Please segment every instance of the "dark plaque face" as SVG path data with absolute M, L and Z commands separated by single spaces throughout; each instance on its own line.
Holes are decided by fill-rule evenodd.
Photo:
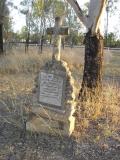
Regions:
M 49 73 L 43 72 L 41 72 L 40 75 L 40 86 L 39 101 L 40 102 L 54 106 L 60 106 L 58 107 L 62 106 L 63 96 L 63 77 L 61 77 L 57 75 Z

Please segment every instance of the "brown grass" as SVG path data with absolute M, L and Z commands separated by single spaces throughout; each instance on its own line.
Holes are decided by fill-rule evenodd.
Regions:
M 46 52 L 42 54 L 38 54 L 36 50 L 36 52 L 31 51 L 27 54 L 24 54 L 23 51 L 19 52 L 20 51 L 16 52 L 15 49 L 12 54 L 8 54 L 5 56 L 1 57 L 0 66 L 0 103 L 7 108 L 3 108 L 8 112 L 12 113 L 16 112 L 22 115 L 23 118 L 24 114 L 24 108 L 30 104 L 31 102 L 31 96 L 32 90 L 34 86 L 34 79 L 36 75 L 36 73 L 41 67 L 43 65 L 49 60 L 51 59 L 51 53 L 48 54 L 49 50 Z M 76 125 L 76 129 L 79 133 L 80 134 L 87 130 L 86 134 L 87 136 L 87 133 L 91 133 L 91 127 L 96 127 L 97 133 L 96 131 L 97 138 L 95 139 L 99 139 L 99 135 L 109 136 L 113 134 L 119 130 L 120 122 L 120 117 L 119 119 L 120 111 L 120 88 L 118 84 L 114 83 L 105 83 L 102 96 L 100 97 L 99 98 L 99 102 L 90 102 L 89 100 L 83 104 L 80 104 L 78 115 L 78 120 Z M 78 72 L 82 72 L 81 71 L 83 67 L 83 51 L 81 51 L 81 56 L 77 49 L 76 54 L 73 54 L 72 50 L 68 49 L 69 54 L 65 54 L 66 51 L 63 51 L 62 55 L 62 59 L 63 59 L 69 63 L 69 66 L 72 71 L 73 75 L 75 75 L 76 80 L 79 84 L 79 79 Z M 92 135 L 94 135 L 93 133 L 92 131 Z
M 0 67 L 0 73 L 13 73 L 26 72 L 24 73 L 29 72 L 34 72 L 38 71 L 39 68 L 46 62 L 51 58 L 51 54 L 43 54 L 45 55 L 41 54 L 40 55 L 36 53 L 34 53 L 32 52 L 28 54 L 22 53 L 12 52 L 14 53 L 6 55 L 2 57 L 1 56 Z

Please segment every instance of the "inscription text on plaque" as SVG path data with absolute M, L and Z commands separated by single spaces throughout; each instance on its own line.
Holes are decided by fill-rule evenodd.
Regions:
M 39 102 L 51 105 L 58 106 L 62 106 L 63 89 L 63 78 L 54 74 L 43 72 L 41 72 L 40 75 L 40 87 Z

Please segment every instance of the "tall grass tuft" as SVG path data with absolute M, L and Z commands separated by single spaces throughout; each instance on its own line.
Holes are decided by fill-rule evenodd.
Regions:
M 111 84 L 105 83 L 103 88 L 102 95 L 95 100 L 91 101 L 91 98 L 84 102 L 79 102 L 79 104 L 77 114 L 77 130 L 78 135 L 84 133 L 84 131 L 86 135 L 91 135 L 91 127 L 92 129 L 92 136 L 100 135 L 97 137 L 108 137 L 113 135 L 119 131 L 120 127 L 120 116 L 119 118 L 120 112 L 120 89 L 119 84 L 115 83 L 109 83 Z

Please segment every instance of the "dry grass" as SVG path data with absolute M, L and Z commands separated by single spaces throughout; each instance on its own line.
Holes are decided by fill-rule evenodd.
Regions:
M 62 54 L 61 58 L 67 62 L 71 70 L 75 69 L 74 68 L 78 69 L 78 72 L 82 66 L 83 68 L 84 58 L 84 49 L 76 48 L 74 49 L 68 48 L 64 50 L 62 50 Z
M 13 50 L 12 54 L 8 54 L 2 57 L 1 56 L 0 67 L 0 73 L 4 74 L 9 73 L 19 73 L 34 72 L 34 73 L 38 71 L 39 68 L 40 70 L 40 67 L 44 64 L 51 58 L 51 54 L 50 53 L 38 54 L 35 52 L 31 51 L 27 54 L 24 53 L 24 51 L 20 52 L 15 50 Z
M 32 50 L 27 54 L 24 54 L 22 49 L 16 53 L 15 49 L 12 54 L 8 54 L 1 58 L 0 65 L 0 102 L 3 109 L 10 113 L 17 113 L 22 115 L 22 119 L 24 117 L 24 113 L 25 107 L 31 103 L 31 96 L 32 90 L 34 86 L 34 80 L 36 73 L 41 67 L 46 62 L 51 59 L 51 56 L 49 48 L 44 54 L 39 54 Z M 88 131 L 94 136 L 93 132 L 91 133 L 91 127 L 96 127 L 96 134 L 95 138 L 99 140 L 99 135 L 109 136 L 119 130 L 120 122 L 120 117 L 119 119 L 120 111 L 120 88 L 118 84 L 114 83 L 105 83 L 102 97 L 99 97 L 99 103 L 87 101 L 84 105 L 80 105 L 79 112 L 79 123 L 77 123 L 76 127 L 80 134 L 84 131 Z M 69 66 L 77 82 L 79 82 L 79 78 L 78 69 L 81 73 L 80 67 L 82 70 L 83 58 L 83 49 L 80 54 L 78 49 L 74 50 L 68 49 L 67 54 L 65 49 L 62 54 L 62 58 L 69 63 Z M 13 121 L 10 122 L 13 123 Z
M 77 124 L 77 131 L 76 133 L 79 138 L 83 133 L 86 136 L 90 136 L 90 138 L 91 140 L 93 136 L 93 139 L 99 140 L 101 138 L 112 136 L 120 130 L 120 116 L 119 118 L 120 112 L 120 89 L 119 85 L 113 83 L 111 84 L 107 84 L 107 82 L 104 86 L 102 95 L 100 96 L 102 97 L 97 97 L 100 99 L 96 101 L 95 100 L 91 102 L 91 98 L 89 101 L 89 99 L 85 102 L 79 104 L 77 116 L 78 117 Z M 97 136 L 97 139 L 96 138 Z M 99 136 L 99 139 L 98 138 Z
M 114 77 L 112 78 L 116 77 L 114 78 L 119 77 L 120 79 L 120 51 L 106 51 L 105 58 L 106 56 L 104 66 L 105 67 L 104 70 L 104 75 L 110 77 Z
M 7 53 L 7 55 L 1 57 L 0 66 L 0 73 L 4 74 L 9 73 L 24 73 L 29 72 L 36 73 L 40 68 L 42 66 L 49 60 L 51 60 L 51 55 L 52 49 L 50 48 L 46 48 L 41 55 L 36 48 L 30 47 L 29 52 L 25 54 L 24 52 L 24 48 L 20 48 L 22 47 L 15 49 L 14 49 L 9 53 Z M 67 62 L 71 70 L 80 69 L 83 65 L 83 51 L 82 49 L 79 53 L 79 49 L 75 49 L 75 51 L 74 51 L 69 48 L 67 48 L 67 53 L 66 50 L 62 50 L 61 58 Z

